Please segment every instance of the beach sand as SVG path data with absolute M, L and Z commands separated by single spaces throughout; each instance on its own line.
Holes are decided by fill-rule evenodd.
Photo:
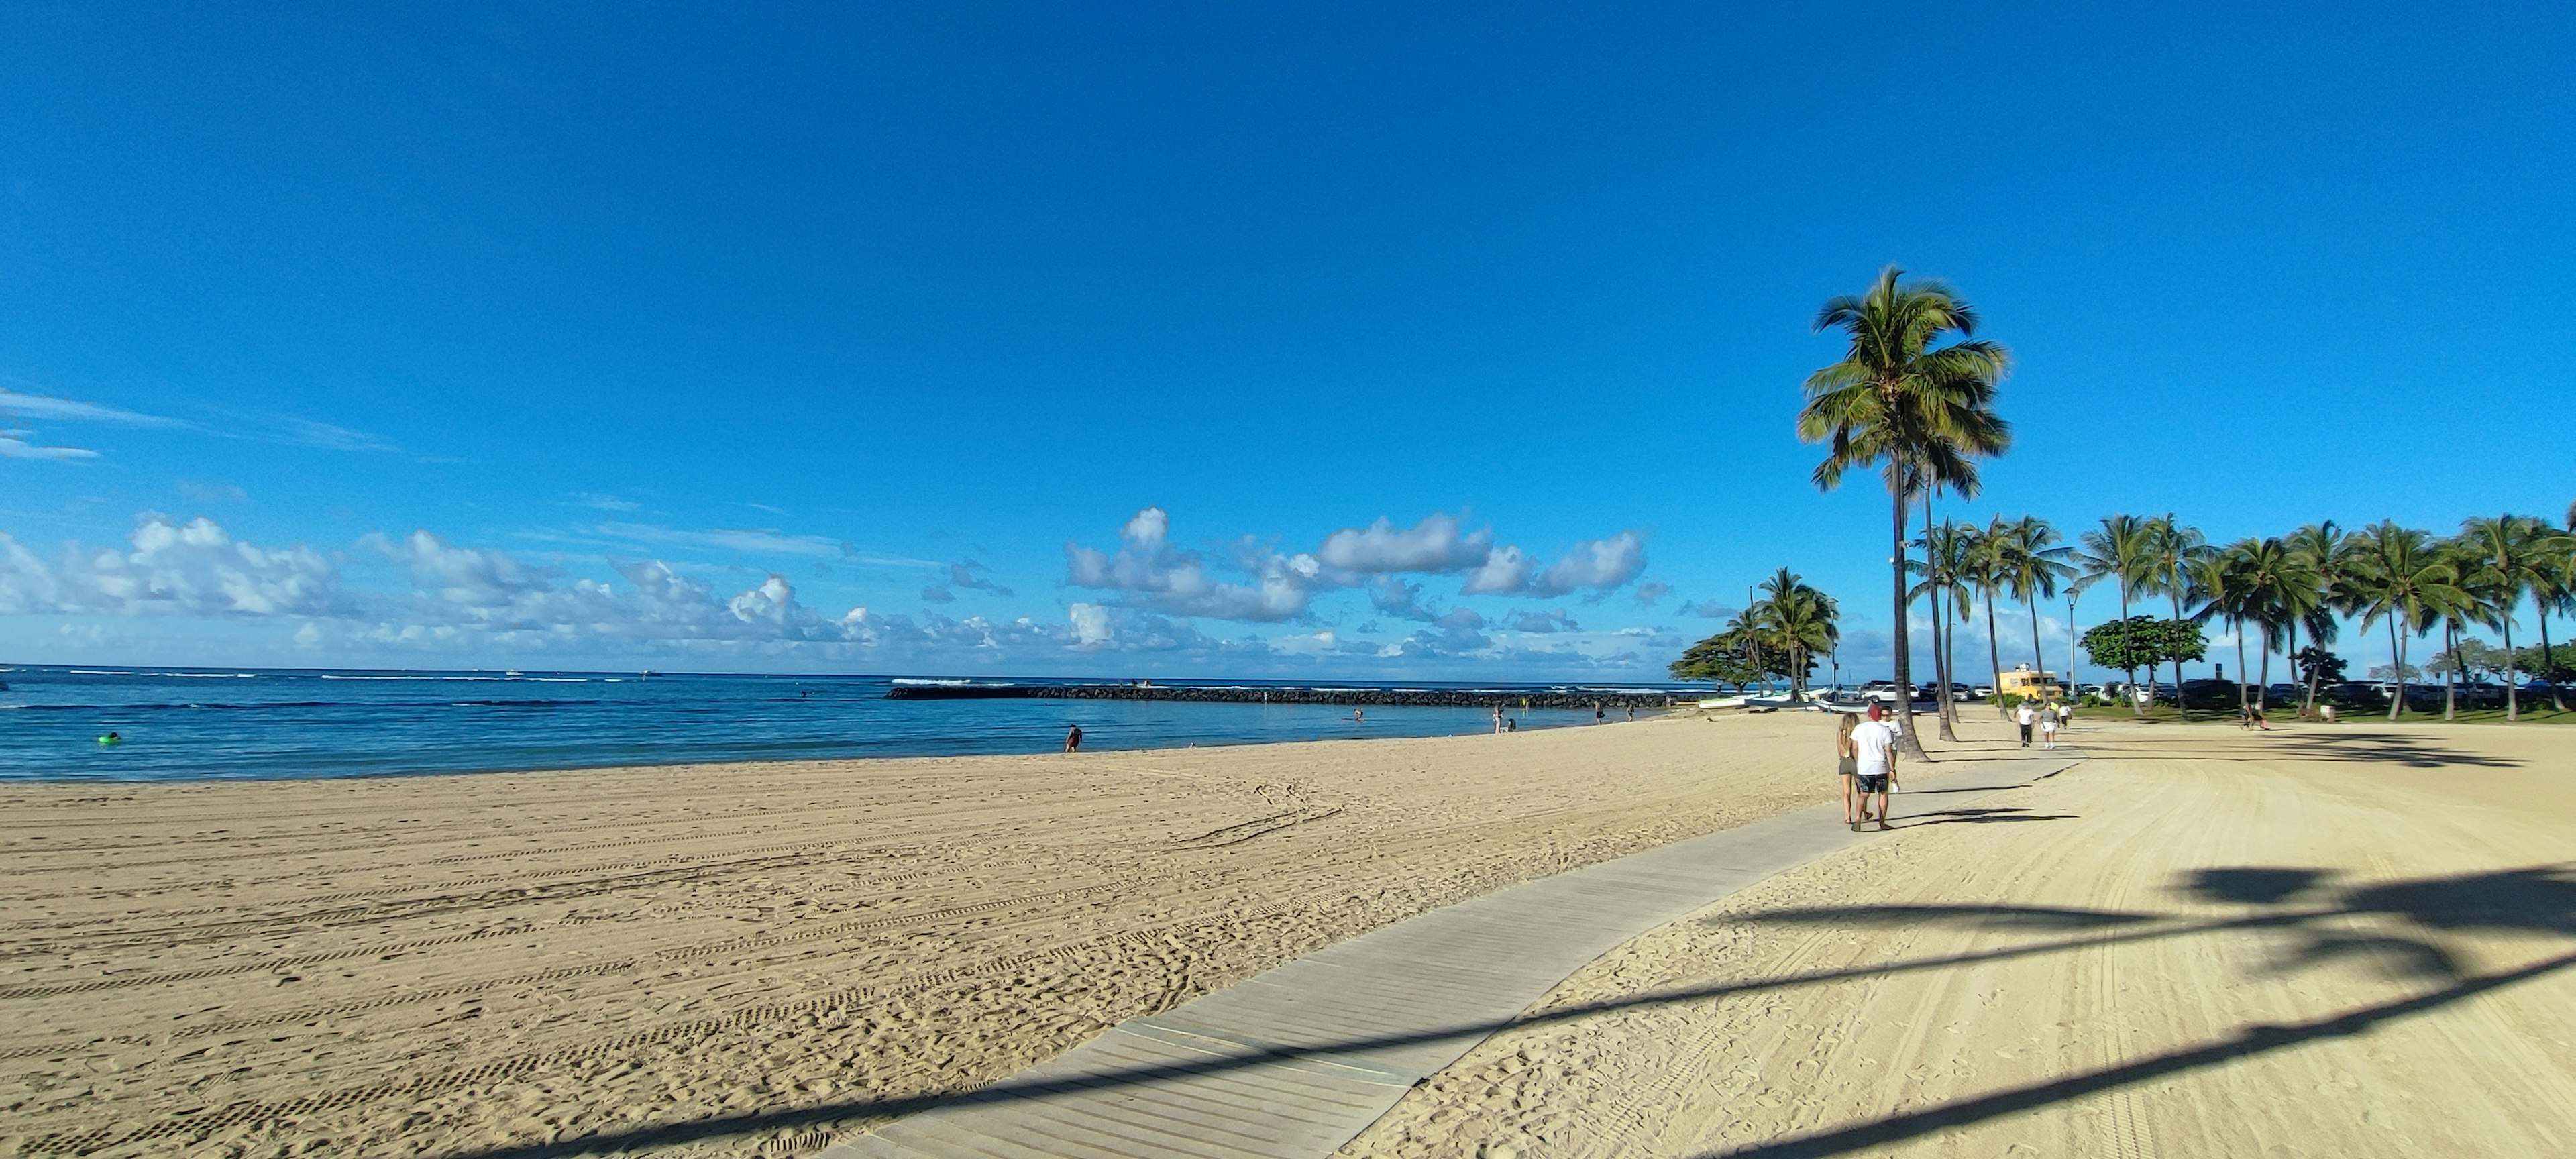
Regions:
M 1079 1043 L 1112 1023 L 1167 1008 L 1336 940 L 1495 888 L 1813 803 L 1827 795 L 1825 722 L 1806 716 L 1684 718 L 1495 736 L 1014 757 L 815 762 L 326 781 L 0 787 L 0 1154 L 529 1156 L 551 1141 L 585 1139 L 693 1154 L 805 1154 L 876 1120 L 879 1101 L 973 1088 Z
M 665 1154 L 802 1155 L 882 1120 L 887 1101 L 975 1088 L 1095 1035 L 1358 932 L 1513 883 L 1830 799 L 1824 718 L 1784 714 L 1470 737 L 1006 758 L 825 762 L 341 781 L 1 788 L 0 1153 L 528 1156 L 628 1148 Z M 2245 1155 L 2566 1153 L 2576 1134 L 2576 878 L 2569 875 L 2570 730 L 2352 724 L 2252 736 L 2213 726 L 2130 726 L 2109 720 L 2074 732 L 2095 760 L 1777 877 L 1615 951 L 1410 1096 L 1345 1151 L 1363 1155 L 1847 1154 Z M 2001 748 L 2001 730 L 1972 712 L 1971 751 Z
M 2294 725 L 2264 736 L 2216 726 L 2127 726 L 2114 719 L 2073 733 L 2095 757 L 2069 771 L 1786 873 L 1627 945 L 1569 979 L 1527 1018 L 1425 1083 L 1343 1151 L 1347 1155 L 2393 1156 L 2576 1153 L 2576 732 L 2556 726 Z

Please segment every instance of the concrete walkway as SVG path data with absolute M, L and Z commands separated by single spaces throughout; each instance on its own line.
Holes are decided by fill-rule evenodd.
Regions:
M 949 1106 L 909 1117 L 823 1152 L 824 1159 L 1159 1157 L 1307 1159 L 1329 1155 L 1386 1112 L 1414 1084 L 1454 1061 L 1582 967 L 1620 944 L 1776 873 L 1880 836 L 1840 826 L 1839 804 L 1828 804 L 1631 855 L 1438 909 L 1343 942 L 1167 1012 L 1122 1023 L 1080 1047 Z M 2082 753 L 2064 748 L 1944 767 L 1893 798 L 1895 820 L 1952 810 L 2075 764 Z

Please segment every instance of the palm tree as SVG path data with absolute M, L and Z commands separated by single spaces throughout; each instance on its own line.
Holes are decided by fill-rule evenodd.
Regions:
M 1844 358 L 1809 375 L 1796 430 L 1803 441 L 1827 443 L 1830 451 L 1811 476 L 1819 489 L 1832 490 L 1851 469 L 1879 467 L 1890 496 L 1894 679 L 1901 692 L 1911 686 L 1906 554 L 1907 500 L 1918 488 L 1957 484 L 1975 477 L 1974 459 L 2001 454 L 2009 445 L 2008 425 L 1992 410 L 1999 383 L 2009 369 L 2009 354 L 2001 345 L 1971 337 L 1979 321 L 1971 306 L 1937 281 L 1900 282 L 1901 271 L 1890 265 L 1862 295 L 1835 297 L 1819 308 L 1814 330 L 1841 329 L 1850 341 Z M 1911 720 L 1911 695 L 1899 695 L 1900 747 L 1908 757 L 1923 757 Z
M 2559 712 L 2566 710 L 2548 630 L 2548 618 L 2553 611 L 2564 613 L 2576 611 L 2576 535 L 2542 525 L 2547 534 L 2535 556 L 2532 578 L 2532 591 L 2541 642 L 2542 667 L 2549 675 L 2553 705 Z
M 1947 520 L 1928 528 L 1920 543 L 1925 559 L 1914 571 L 1924 577 L 1914 585 L 1912 595 L 1928 597 L 1932 611 L 1942 739 L 1955 741 L 1952 687 L 1955 676 L 1955 628 L 1948 623 L 1952 618 L 1965 622 L 1965 610 L 1970 599 L 1967 576 L 1973 565 L 1971 557 L 1976 529 Z M 1953 615 L 1943 616 L 1943 599 L 1947 599 Z
M 2479 546 L 2465 535 L 2436 542 L 2436 551 L 2451 567 L 2458 596 L 2438 592 L 2429 599 L 2430 610 L 2442 630 L 2447 662 L 2441 666 L 2444 679 L 2444 720 L 2456 720 L 2456 691 L 2458 679 L 2471 675 L 2462 655 L 2467 630 L 2474 626 L 2496 627 L 2496 608 L 2505 602 L 2500 579 L 2483 567 Z
M 2357 596 L 2364 614 L 2364 627 L 2385 619 L 2390 628 L 2393 670 L 2398 687 L 2388 719 L 2397 720 L 2404 708 L 2406 681 L 2405 640 L 2428 630 L 2442 605 L 2466 600 L 2451 565 L 2434 546 L 2427 532 L 2399 526 L 2392 520 L 2386 520 L 2360 533 L 2355 563 Z
M 2005 525 L 1996 556 L 2003 568 L 2002 582 L 2016 601 L 2023 603 L 2030 612 L 2034 674 L 2046 668 L 2040 642 L 2040 600 L 2054 598 L 2059 582 L 2073 574 L 2074 569 L 2065 561 L 2072 549 L 2056 545 L 2059 533 L 2045 521 L 2032 516 L 2024 516 Z
M 2169 595 L 2175 621 L 2184 620 L 2183 605 L 2192 592 L 2189 571 L 2194 561 L 2205 558 L 2209 552 L 2205 539 L 2197 529 L 2180 524 L 2173 514 L 2148 520 L 2147 540 L 2145 548 L 2150 591 Z M 2177 711 L 2181 709 L 2182 670 L 2180 658 L 2173 660 Z
M 2298 602 L 2308 605 L 2305 611 L 2294 611 L 2288 625 L 2290 635 L 2287 653 L 2296 664 L 2298 631 L 2304 627 L 2313 643 L 2319 646 L 2335 642 L 2339 634 L 2338 614 L 2356 611 L 2354 557 L 2357 538 L 2340 530 L 2331 520 L 2304 526 L 2286 538 L 2286 547 L 2301 560 L 2301 574 L 2312 578 L 2313 590 L 2300 592 Z M 2316 671 L 2312 667 L 2304 684 L 2299 714 L 2303 719 L 2312 715 L 2317 692 Z
M 1747 622 L 1773 653 L 1785 659 L 1793 698 L 1802 698 L 1806 685 L 1806 675 L 1815 654 L 1832 652 L 1838 645 L 1838 612 L 1832 600 L 1784 567 L 1760 585 L 1765 596 L 1747 611 Z
M 2312 612 L 2321 597 L 2319 585 L 2307 560 L 2279 538 L 2247 539 L 2230 546 L 2226 553 L 2237 595 L 2240 681 L 2246 672 L 2242 651 L 2244 626 L 2250 622 L 2262 631 L 2261 667 L 2254 694 L 2257 704 L 2268 697 L 2268 666 L 2273 648 L 2287 636 L 2293 643 L 2299 622 Z M 2240 707 L 2245 700 L 2240 682 Z
M 1969 580 L 1982 595 L 1986 611 L 1990 657 L 1990 687 L 2000 690 L 2002 683 L 2000 671 L 1999 638 L 1995 610 L 1996 595 L 2003 589 L 2008 571 L 2003 558 L 2008 525 L 1997 515 L 1985 528 L 1973 530 L 1969 551 Z M 2008 719 L 2013 715 L 1998 696 L 1995 701 L 2000 715 Z
M 2131 597 L 2145 590 L 2149 577 L 2146 555 L 2148 521 L 2135 516 L 2119 514 L 2102 518 L 2100 527 L 2083 533 L 2080 547 L 2069 557 L 2077 569 L 2077 576 L 2069 591 L 2078 593 L 2106 578 L 2114 580 L 2120 602 L 2120 620 L 2128 620 Z M 2132 693 L 2133 713 L 2142 717 L 2145 713 Z M 2134 689 L 2137 673 L 2133 668 L 2125 674 Z
M 2468 572 L 2492 601 L 2493 621 L 2500 630 L 2506 665 L 2507 720 L 2519 720 L 2517 673 L 2512 657 L 2511 622 L 2524 594 L 2533 588 L 2547 554 L 2548 528 L 2538 519 L 2506 515 L 2496 517 L 2474 517 L 2463 522 L 2460 537 Z
M 2242 625 L 2249 606 L 2248 584 L 2240 567 L 2239 550 L 2246 545 L 2239 543 L 2224 549 L 2205 553 L 2190 560 L 2184 572 L 2188 600 L 2199 605 L 2189 617 L 2196 622 L 2218 619 L 2226 623 L 2235 638 L 2238 653 L 2240 716 L 2246 706 L 2243 677 L 2245 669 L 2244 636 Z M 2177 702 L 2181 701 L 2181 686 L 2177 681 Z

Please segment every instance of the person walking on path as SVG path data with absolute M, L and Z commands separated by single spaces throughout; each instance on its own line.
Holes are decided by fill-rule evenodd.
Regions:
M 1859 818 L 1856 809 L 1855 777 L 1857 770 L 1854 734 L 1859 718 L 1847 713 L 1839 714 L 1840 722 L 1835 742 L 1838 774 L 1846 816 L 1846 824 L 1856 830 Z
M 1852 736 L 1855 766 L 1855 788 L 1858 806 L 1851 828 L 1859 832 L 1863 824 L 1873 819 L 1870 798 L 1876 797 L 1875 819 L 1879 832 L 1887 829 L 1888 788 L 1896 763 L 1895 733 L 1883 722 L 1884 706 L 1874 703 L 1868 707 L 1868 720 L 1854 728 Z
M 1077 751 L 1081 743 L 1083 734 L 1078 725 L 1070 725 L 1064 742 L 1063 753 L 1073 753 Z
M 2019 730 L 2019 745 L 2026 748 L 2031 746 L 2033 737 L 2033 727 L 2037 714 L 2032 701 L 2025 698 L 2015 711 Z
M 2060 721 L 2061 710 L 2053 703 L 2042 708 L 2037 717 L 2043 740 L 2042 749 L 2054 749 Z

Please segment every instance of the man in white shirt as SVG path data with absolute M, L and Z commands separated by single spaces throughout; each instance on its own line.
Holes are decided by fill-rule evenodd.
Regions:
M 2032 740 L 2032 731 L 2037 716 L 2032 699 L 2023 699 L 2016 712 L 2016 717 L 2019 727 L 2019 747 L 2030 747 Z
M 1888 790 L 1896 759 L 1895 732 L 1883 721 L 1884 707 L 1873 702 L 1867 709 L 1867 720 L 1856 726 L 1852 734 L 1856 773 L 1855 786 L 1859 807 L 1857 818 L 1851 822 L 1852 831 L 1861 831 L 1863 823 L 1872 820 L 1871 799 L 1875 795 L 1877 829 L 1887 830 Z

